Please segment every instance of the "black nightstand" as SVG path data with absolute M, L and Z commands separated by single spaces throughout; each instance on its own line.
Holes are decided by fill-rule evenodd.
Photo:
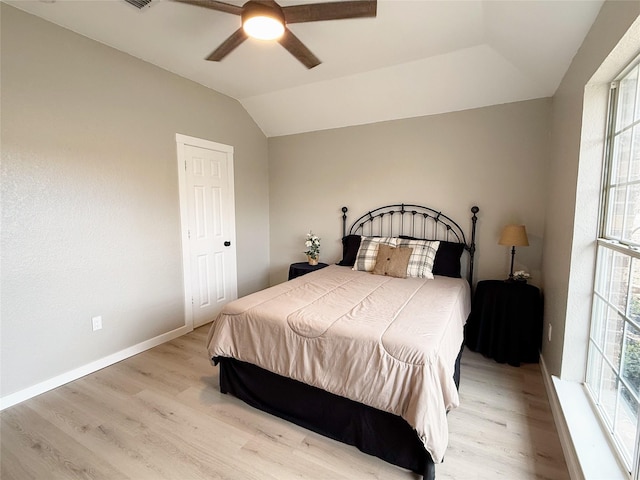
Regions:
M 307 262 L 300 262 L 298 263 L 294 263 L 290 265 L 288 280 L 291 280 L 298 277 L 317 270 L 324 268 L 329 265 L 325 263 L 319 263 L 316 265 L 311 265 Z
M 542 337 L 542 300 L 539 288 L 522 282 L 507 282 L 499 280 L 478 281 L 472 303 L 472 310 L 465 328 L 465 343 L 472 350 L 494 359 L 498 362 L 518 366 L 522 363 L 538 363 Z

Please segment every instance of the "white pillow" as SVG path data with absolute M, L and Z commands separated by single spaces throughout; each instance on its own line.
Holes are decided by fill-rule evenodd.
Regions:
M 440 242 L 427 240 L 413 240 L 398 238 L 396 241 L 396 247 L 408 247 L 414 249 L 410 257 L 407 269 L 407 277 L 434 279 L 432 271 L 435 258 Z

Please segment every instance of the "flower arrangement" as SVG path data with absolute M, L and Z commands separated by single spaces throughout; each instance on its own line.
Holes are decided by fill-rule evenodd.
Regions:
M 519 270 L 521 271 L 515 271 L 513 275 L 514 280 L 519 281 L 525 281 L 525 282 L 530 278 L 530 274 L 523 270 Z
M 307 239 L 306 240 L 305 245 L 308 249 L 304 252 L 310 259 L 317 260 L 319 256 L 320 252 L 320 238 L 314 234 L 310 231 L 307 235 Z

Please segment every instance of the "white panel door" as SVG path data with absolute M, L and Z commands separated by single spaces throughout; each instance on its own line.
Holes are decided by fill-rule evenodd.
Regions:
M 185 297 L 187 323 L 191 322 L 194 328 L 212 321 L 219 312 L 223 305 L 237 297 L 236 249 L 235 244 L 235 214 L 233 190 L 233 147 L 178 135 L 179 168 L 184 169 L 181 185 L 181 202 L 185 272 Z

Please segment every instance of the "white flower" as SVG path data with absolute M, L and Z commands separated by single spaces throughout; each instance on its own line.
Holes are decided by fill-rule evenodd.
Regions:
M 310 231 L 307 235 L 307 240 L 305 241 L 305 245 L 307 249 L 304 253 L 313 259 L 317 259 L 319 257 L 320 249 L 320 238 L 314 234 Z

